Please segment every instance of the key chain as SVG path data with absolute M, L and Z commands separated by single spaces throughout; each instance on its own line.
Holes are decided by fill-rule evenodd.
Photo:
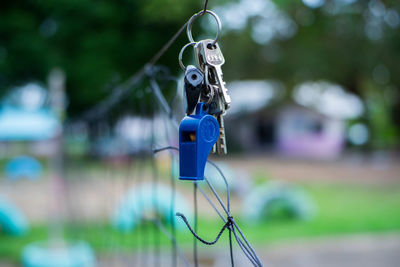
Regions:
M 184 80 L 184 90 L 187 104 L 186 111 L 187 115 L 181 122 L 179 128 L 179 153 L 180 157 L 179 164 L 180 173 L 179 178 L 182 180 L 203 180 L 205 166 L 209 155 L 211 151 L 221 154 L 226 154 L 225 134 L 223 116 L 230 103 L 230 98 L 225 87 L 225 83 L 222 78 L 222 71 L 220 66 L 225 62 L 222 54 L 217 43 L 221 29 L 221 23 L 219 17 L 212 11 L 206 10 L 205 12 L 213 16 L 217 23 L 217 33 L 215 39 L 208 39 L 195 42 L 191 33 L 193 23 L 197 17 L 203 15 L 205 11 L 200 11 L 192 16 L 187 23 L 187 34 L 190 42 L 183 47 L 180 52 L 178 57 L 179 65 L 185 73 Z M 183 53 L 189 46 L 193 47 L 195 52 L 196 60 L 198 67 L 191 65 L 186 67 L 182 61 Z M 191 115 L 195 108 L 196 110 L 195 114 Z

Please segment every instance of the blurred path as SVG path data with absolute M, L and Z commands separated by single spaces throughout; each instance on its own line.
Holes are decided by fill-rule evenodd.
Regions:
M 286 159 L 272 156 L 245 156 L 228 158 L 224 160 L 234 168 L 245 171 L 256 177 L 261 173 L 265 178 L 299 181 L 335 181 L 349 183 L 370 183 L 375 184 L 400 182 L 400 159 L 366 161 L 356 157 L 345 157 L 337 161 L 319 161 Z M 108 219 L 120 197 L 135 183 L 121 175 L 112 175 L 102 172 L 101 168 L 89 177 L 79 177 L 66 184 L 67 201 L 69 216 L 75 216 L 83 220 L 89 220 Z M 30 220 L 38 222 L 46 221 L 48 217 L 49 207 L 53 200 L 53 196 L 49 190 L 48 178 L 36 181 L 21 180 L 13 183 L 0 178 L 0 194 L 7 197 L 16 203 L 27 215 Z M 207 215 L 208 203 L 200 201 L 200 211 Z M 240 207 L 239 199 L 232 198 L 233 207 Z M 181 191 L 191 200 L 191 192 L 187 190 Z M 168 179 L 163 182 L 168 184 Z
M 232 167 L 248 171 L 253 174 L 260 173 L 266 173 L 268 177 L 274 179 L 311 181 L 316 180 L 348 181 L 353 182 L 363 181 L 368 182 L 396 182 L 400 181 L 400 159 L 392 157 L 375 157 L 367 159 L 358 156 L 346 155 L 339 159 L 333 161 L 321 160 L 290 159 L 273 156 L 264 156 L 248 155 L 250 156 L 233 157 L 225 159 L 227 163 L 232 165 Z
M 256 248 L 266 267 L 398 267 L 400 262 L 400 233 L 389 233 L 378 235 L 353 235 L 340 237 L 322 238 L 310 240 L 300 240 L 276 244 L 272 244 L 263 248 Z M 229 266 L 229 256 L 226 251 L 221 248 L 210 251 L 210 248 L 201 248 L 200 258 L 200 266 L 205 266 L 224 267 Z M 126 266 L 127 261 L 134 262 L 138 255 L 122 255 L 118 257 L 113 257 L 101 256 L 99 262 L 99 266 Z M 251 266 L 240 250 L 235 250 L 235 266 Z M 164 259 L 169 259 L 168 254 Z M 191 254 L 188 254 L 189 259 Z
M 266 266 L 283 267 L 354 267 L 358 266 L 363 267 L 396 267 L 400 266 L 400 233 L 394 234 L 372 235 L 361 235 L 320 239 L 311 241 L 297 241 L 290 244 L 286 244 L 276 245 L 265 248 L 265 252 L 263 255 L 263 259 Z

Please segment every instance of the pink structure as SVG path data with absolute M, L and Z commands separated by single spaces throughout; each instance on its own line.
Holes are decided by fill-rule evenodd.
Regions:
M 296 105 L 290 105 L 281 108 L 277 115 L 276 122 L 276 147 L 279 153 L 289 156 L 297 156 L 315 158 L 333 158 L 339 156 L 344 147 L 345 137 L 345 122 L 339 119 L 329 117 L 310 109 Z

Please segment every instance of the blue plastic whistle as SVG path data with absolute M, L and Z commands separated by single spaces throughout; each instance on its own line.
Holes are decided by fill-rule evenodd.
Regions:
M 202 101 L 196 105 L 196 114 L 187 116 L 181 121 L 179 128 L 179 166 L 180 172 L 179 179 L 184 180 L 204 180 L 204 172 L 207 159 L 213 146 L 219 138 L 219 125 L 215 117 L 208 114 L 208 109 Z

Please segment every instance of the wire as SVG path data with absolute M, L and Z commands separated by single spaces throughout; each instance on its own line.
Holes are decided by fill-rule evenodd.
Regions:
M 262 264 L 253 248 L 251 246 L 236 222 L 232 219 L 233 224 L 233 228 L 232 230 L 239 245 L 244 253 L 249 259 L 253 264 L 255 266 L 262 266 Z M 212 191 L 229 218 L 231 216 L 230 211 L 230 196 L 229 198 L 230 193 L 229 186 L 225 177 L 221 169 L 217 165 L 208 160 L 209 164 L 211 162 L 211 165 L 215 167 L 220 174 L 224 181 L 226 185 L 227 189 L 227 208 L 212 185 L 206 177 L 204 178 Z M 224 221 L 226 223 L 227 221 L 219 212 L 208 197 L 206 197 L 207 200 L 213 207 Z M 237 229 L 240 235 L 243 239 L 245 243 L 243 243 L 239 238 L 238 240 L 235 228 Z M 175 147 L 169 146 L 169 149 L 180 150 Z M 160 104 L 165 102 L 158 98 Z M 168 109 L 163 110 L 168 114 Z M 157 83 L 153 80 L 153 86 Z M 173 124 L 177 126 L 177 122 Z M 201 193 L 205 196 L 207 194 Z M 172 116 L 170 120 L 173 120 Z M 160 148 L 163 149 L 168 149 L 166 148 Z M 162 93 L 161 96 L 163 98 Z
M 205 0 L 203 11 L 201 15 L 202 16 L 206 13 L 208 2 L 208 0 Z
M 173 125 L 178 129 L 178 123 L 172 112 L 170 105 L 165 99 L 155 78 L 155 64 L 165 53 L 176 40 L 184 30 L 187 25 L 187 21 L 171 38 L 152 58 L 152 59 L 140 69 L 125 82 L 114 88 L 111 95 L 83 114 L 82 118 L 89 121 L 101 118 L 114 106 L 122 100 L 126 94 L 135 89 L 138 84 L 147 76 L 153 95 L 160 106 L 167 115 Z M 202 194 L 225 223 L 214 241 L 209 242 L 202 239 L 196 234 L 197 223 L 195 223 L 195 230 L 192 229 L 183 214 L 177 212 L 177 216 L 183 220 L 196 239 L 206 244 L 215 244 L 226 229 L 229 229 L 229 238 L 231 261 L 232 266 L 234 265 L 232 247 L 232 232 L 239 246 L 251 263 L 255 266 L 263 266 L 254 250 L 233 218 L 230 213 L 230 195 L 229 186 L 225 177 L 220 169 L 215 164 L 207 161 L 218 170 L 227 187 L 227 204 L 225 205 L 208 179 L 205 180 L 226 214 L 226 218 L 222 215 L 214 204 L 201 188 L 195 186 Z M 164 150 L 179 150 L 173 146 L 163 147 L 164 148 L 153 149 L 153 155 Z M 202 16 L 207 11 L 208 0 L 205 0 Z M 155 219 L 157 220 L 154 224 L 161 230 L 158 218 Z M 157 246 L 156 248 L 155 254 L 160 255 Z M 197 196 L 195 202 L 197 207 Z M 147 236 L 144 232 L 143 237 Z M 155 240 L 157 245 L 159 241 Z M 152 133 L 154 135 L 154 127 Z
M 176 40 L 185 29 L 187 25 L 187 21 L 171 38 L 159 51 L 150 61 L 147 65 L 150 66 L 154 66 L 156 63 L 162 56 L 170 47 Z M 207 0 L 206 0 L 207 2 L 209 1 Z
M 189 266 L 189 263 L 184 254 L 182 250 L 177 245 L 176 237 L 175 237 L 169 233 L 160 220 L 156 219 L 155 221 L 154 219 L 154 223 L 165 236 L 170 239 L 170 240 L 175 246 L 180 257 L 181 257 L 185 264 L 185 266 Z
M 264 266 L 261 262 L 256 253 L 233 218 L 228 211 L 228 209 L 224 204 L 212 185 L 205 176 L 205 179 L 210 188 L 218 200 L 221 206 L 227 214 L 227 219 L 225 219 L 203 190 L 199 186 L 198 188 L 203 195 L 210 204 L 225 223 L 224 227 L 221 230 L 214 241 L 207 241 L 201 238 L 192 228 L 184 215 L 178 212 L 176 215 L 182 219 L 194 237 L 198 240 L 205 244 L 210 245 L 215 244 L 219 240 L 220 236 L 225 229 L 230 229 L 230 232 L 232 232 L 239 246 L 245 255 L 254 266 L 259 267 Z M 162 151 L 170 149 L 173 150 L 179 150 L 177 147 L 169 146 L 155 149 L 152 151 Z M 233 267 L 234 262 L 231 241 L 230 243 L 230 247 L 231 263 Z M 211 166 L 217 166 L 215 163 Z M 236 229 L 239 233 L 239 235 L 237 234 Z M 217 170 L 221 171 L 219 168 Z M 222 177 L 224 177 L 222 173 Z
M 216 240 L 211 241 L 207 241 L 198 236 L 198 235 L 195 230 L 191 227 L 186 217 L 181 213 L 177 212 L 176 215 L 182 219 L 188 228 L 195 238 L 204 244 L 208 245 L 212 245 L 216 244 L 224 231 L 229 228 L 232 223 L 232 217 L 228 217 L 228 219 L 227 221 L 222 228 L 215 239 Z
M 197 232 L 198 222 L 198 214 L 197 195 L 197 186 L 198 188 L 197 181 L 195 181 L 193 182 L 194 186 L 193 196 L 194 200 L 194 231 Z M 198 267 L 198 260 L 197 245 L 197 241 L 198 237 L 196 234 L 192 234 L 194 235 L 193 245 L 194 265 L 196 267 Z M 190 228 L 189 224 L 187 222 L 186 218 L 181 214 L 182 217 L 189 228 Z M 179 217 L 178 213 L 177 214 Z
M 152 58 L 149 62 L 148 62 L 134 74 L 125 82 L 118 86 L 114 88 L 112 94 L 104 100 L 94 107 L 83 113 L 80 119 L 87 120 L 93 120 L 101 117 L 107 112 L 116 104 L 131 90 L 139 83 L 146 73 L 146 69 L 152 68 L 165 53 L 176 40 L 182 33 L 187 25 L 187 21 L 170 39 Z

